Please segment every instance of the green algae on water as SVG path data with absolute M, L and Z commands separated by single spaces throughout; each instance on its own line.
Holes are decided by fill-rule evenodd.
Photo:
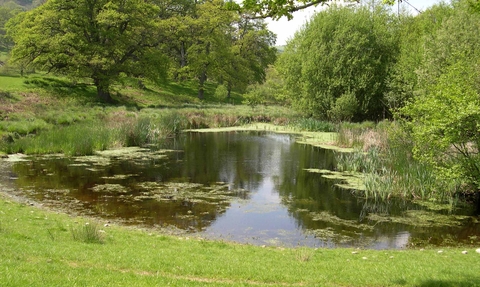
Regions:
M 95 192 L 101 193 L 120 194 L 124 194 L 128 193 L 128 189 L 125 187 L 119 184 L 100 184 L 102 185 L 97 185 L 92 188 L 92 191 Z
M 455 215 L 449 215 L 439 214 L 434 212 L 422 210 L 408 210 L 403 212 L 402 216 L 391 216 L 373 213 L 369 214 L 367 217 L 368 220 L 379 223 L 386 222 L 392 223 L 396 223 L 418 227 L 451 227 L 460 226 L 464 224 L 466 220 L 470 220 L 471 216 Z
M 362 191 L 366 191 L 365 182 L 365 178 L 364 174 L 357 172 L 342 172 L 320 169 L 305 169 L 305 171 L 313 173 L 319 173 L 323 177 L 328 179 L 332 179 L 341 181 L 340 183 L 336 183 L 335 185 L 342 188 L 355 190 Z

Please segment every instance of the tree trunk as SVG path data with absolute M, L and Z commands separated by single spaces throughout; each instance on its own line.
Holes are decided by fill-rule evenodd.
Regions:
M 204 70 L 199 77 L 199 83 L 198 98 L 201 100 L 205 99 L 204 98 L 204 85 L 207 78 L 206 70 L 205 72 Z
M 94 78 L 94 85 L 96 86 L 97 90 L 97 96 L 98 100 L 99 100 L 106 103 L 111 103 L 114 101 L 113 100 L 110 94 L 109 88 L 110 84 L 108 80 L 98 78 Z
M 228 91 L 227 95 L 227 99 L 231 99 L 231 96 L 232 86 L 231 82 L 228 82 L 227 87 L 227 91 Z
M 185 47 L 185 42 L 183 42 L 181 43 L 180 54 L 180 67 L 182 68 L 186 66 L 187 64 L 187 55 Z

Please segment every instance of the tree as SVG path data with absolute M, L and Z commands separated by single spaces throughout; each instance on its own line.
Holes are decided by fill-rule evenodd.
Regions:
M 193 44 L 193 35 L 192 26 L 197 13 L 197 2 L 192 0 L 161 0 L 157 2 L 161 9 L 160 16 L 162 20 L 162 27 L 164 40 L 166 47 L 167 54 L 171 60 L 170 71 L 174 80 L 182 80 L 188 76 L 187 68 L 186 67 L 188 63 L 188 56 L 187 49 Z
M 268 30 L 266 24 L 263 20 L 253 20 L 241 17 L 237 17 L 232 23 L 230 33 L 231 41 L 229 57 L 225 66 L 221 67 L 222 69 L 219 80 L 227 82 L 228 94 L 229 98 L 233 87 L 243 92 L 248 85 L 263 83 L 266 78 L 266 72 L 269 66 L 275 62 L 277 50 L 274 46 L 276 35 Z
M 443 3 L 431 7 L 422 13 L 416 16 L 412 16 L 407 13 L 402 13 L 397 20 L 395 31 L 396 38 L 399 39 L 399 53 L 391 70 L 388 80 L 388 90 L 385 96 L 385 103 L 390 110 L 396 110 L 403 107 L 406 103 L 414 98 L 420 88 L 419 83 L 419 74 L 423 68 L 424 58 L 426 43 L 430 42 L 442 24 L 444 19 L 448 18 L 452 14 L 453 6 Z
M 383 97 L 387 90 L 387 76 L 397 53 L 397 43 L 391 28 L 392 23 L 391 16 L 383 5 L 375 5 L 372 11 L 367 6 L 353 7 L 342 7 L 334 6 L 319 13 L 296 34 L 293 40 L 288 43 L 279 59 L 277 68 L 285 80 L 286 88 L 294 106 L 308 116 L 312 116 L 323 119 L 333 119 L 335 113 L 330 112 L 333 108 L 337 111 L 345 108 L 354 113 L 350 117 L 354 120 L 374 120 L 384 117 L 384 107 Z M 355 105 L 358 109 L 353 112 Z M 356 100 L 351 99 L 352 94 Z
M 282 17 L 286 17 L 292 20 L 294 12 L 313 6 L 324 5 L 328 5 L 335 2 L 335 0 L 300 0 L 296 1 L 276 0 L 243 0 L 241 5 L 237 4 L 233 1 L 229 2 L 231 9 L 237 10 L 251 14 L 250 18 L 266 18 L 270 17 L 274 19 L 278 19 Z M 396 0 L 383 0 L 382 2 L 385 4 L 393 5 Z M 344 0 L 343 3 L 357 3 L 361 0 Z M 478 0 L 470 0 L 474 2 Z
M 17 14 L 21 12 L 22 10 L 20 6 L 14 4 L 12 5 L 4 5 L 0 6 L 0 51 L 7 51 L 11 49 L 13 43 L 11 43 L 11 42 L 6 35 L 6 31 L 5 26 L 7 22 Z
M 454 3 L 453 14 L 443 20 L 440 27 L 429 41 L 425 42 L 425 50 L 424 57 L 420 70 L 418 95 L 400 112 L 406 119 L 415 143 L 414 154 L 417 159 L 434 167 L 440 178 L 449 180 L 453 179 L 468 183 L 478 190 L 480 186 L 480 55 L 480 13 L 472 13 L 464 0 Z
M 112 101 L 110 93 L 110 85 L 123 74 L 156 78 L 162 75 L 165 70 L 165 60 L 162 54 L 158 52 L 157 47 L 162 40 L 159 36 L 159 23 L 158 19 L 159 7 L 147 1 L 137 0 L 124 1 L 120 0 L 81 0 L 77 1 L 61 0 L 52 0 L 37 8 L 20 15 L 21 21 L 10 21 L 7 25 L 8 32 L 16 43 L 12 53 L 12 60 L 44 71 L 61 73 L 74 78 L 85 77 L 92 79 L 97 91 L 98 98 L 106 102 Z
M 172 3 L 164 2 L 162 6 L 165 17 L 163 25 L 168 44 L 169 56 L 173 60 L 172 75 L 176 80 L 193 79 L 198 83 L 198 95 L 199 99 L 204 99 L 204 87 L 207 80 L 215 81 L 227 87 L 229 97 L 233 87 L 243 91 L 248 84 L 262 82 L 265 78 L 265 70 L 275 60 L 276 51 L 273 45 L 275 41 L 275 35 L 268 30 L 263 20 L 253 20 L 243 17 L 227 9 L 226 3 L 222 0 L 210 0 L 194 2 L 187 0 Z

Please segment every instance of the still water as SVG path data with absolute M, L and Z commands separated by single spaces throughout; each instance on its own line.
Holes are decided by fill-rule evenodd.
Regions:
M 148 227 L 174 233 L 189 233 L 196 236 L 262 245 L 291 246 L 387 248 L 402 248 L 427 244 L 441 245 L 478 244 L 480 236 L 479 219 L 470 209 L 421 203 L 412 204 L 401 201 L 379 202 L 367 201 L 350 190 L 335 187 L 339 180 L 325 178 L 306 169 L 335 169 L 334 155 L 332 151 L 297 143 L 292 135 L 252 132 L 231 132 L 227 133 L 186 133 L 166 143 L 162 150 L 132 148 L 102 152 L 94 156 L 65 158 L 61 156 L 28 157 L 23 161 L 10 164 L 7 171 L 2 171 L 1 181 L 14 187 L 9 192 L 68 212 L 99 217 L 104 220 Z

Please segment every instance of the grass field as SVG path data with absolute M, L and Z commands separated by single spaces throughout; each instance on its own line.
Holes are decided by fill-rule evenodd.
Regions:
M 2 286 L 480 286 L 480 254 L 468 249 L 468 254 L 462 254 L 462 249 L 448 249 L 404 250 L 397 251 L 389 250 L 378 251 L 370 250 L 262 247 L 207 240 L 193 237 L 174 237 L 160 234 L 153 230 L 144 230 L 128 228 L 57 213 L 26 204 L 20 204 L 6 197 L 0 197 L 0 280 Z M 87 242 L 81 234 L 85 226 L 92 226 L 89 230 L 98 241 Z

